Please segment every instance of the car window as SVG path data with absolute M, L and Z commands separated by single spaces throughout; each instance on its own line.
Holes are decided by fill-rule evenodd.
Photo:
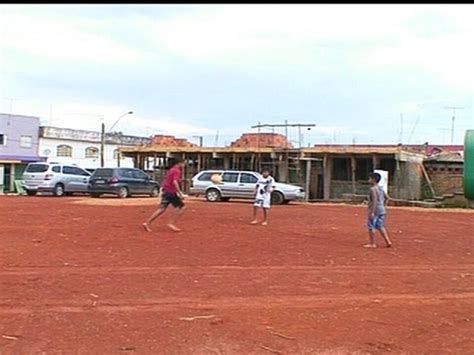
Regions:
M 76 175 L 85 176 L 89 176 L 89 173 L 80 168 L 75 167 L 74 170 L 74 174 Z
M 73 167 L 67 166 L 63 166 L 63 174 L 71 175 L 75 175 L 75 168 Z
M 238 180 L 239 173 L 224 173 L 222 176 L 222 181 L 225 182 L 236 183 Z
M 26 171 L 30 173 L 43 173 L 47 171 L 49 166 L 46 164 L 30 164 L 27 169 Z
M 258 180 L 257 177 L 252 174 L 246 173 L 242 173 L 240 179 L 240 183 L 249 183 L 253 184 L 257 183 Z
M 149 176 L 145 173 L 139 170 L 133 170 L 133 177 L 137 179 L 147 179 L 148 177 Z
M 94 177 L 103 178 L 108 178 L 113 177 L 113 169 L 98 169 L 94 171 L 93 175 Z
M 219 174 L 219 172 L 206 172 L 204 173 L 200 176 L 198 178 L 199 181 L 209 181 L 211 180 L 211 176 L 215 174 Z
M 133 170 L 131 169 L 120 169 L 119 171 L 119 175 L 120 177 L 129 178 L 133 178 Z
M 61 171 L 60 166 L 54 166 L 53 168 L 52 166 L 52 171 L 56 173 L 60 173 Z

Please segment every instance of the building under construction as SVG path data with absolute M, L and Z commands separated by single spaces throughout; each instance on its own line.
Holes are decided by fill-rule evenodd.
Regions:
M 387 170 L 389 178 L 388 185 L 389 193 L 393 198 L 408 200 L 422 200 L 429 178 L 422 161 L 426 158 L 425 146 L 381 145 L 317 145 L 306 148 L 294 148 L 284 135 L 263 133 L 252 134 L 244 134 L 237 140 L 226 147 L 201 147 L 182 139 L 177 139 L 171 136 L 154 136 L 150 145 L 134 147 L 124 147 L 120 149 L 124 156 L 133 158 L 137 167 L 155 174 L 155 178 L 160 182 L 172 158 L 182 158 L 187 162 L 184 172 L 184 181 L 183 188 L 187 190 L 192 176 L 203 169 L 223 169 L 261 171 L 264 167 L 269 169 L 277 181 L 299 185 L 305 189 L 308 200 L 328 200 L 347 199 L 352 196 L 366 195 L 368 190 L 368 174 L 375 169 Z

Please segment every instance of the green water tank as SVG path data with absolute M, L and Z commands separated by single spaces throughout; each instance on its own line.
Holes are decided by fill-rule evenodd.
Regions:
M 470 200 L 474 200 L 474 130 L 468 130 L 465 135 L 464 150 L 464 194 L 466 198 Z

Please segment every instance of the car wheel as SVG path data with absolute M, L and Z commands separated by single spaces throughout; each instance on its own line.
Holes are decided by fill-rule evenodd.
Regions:
M 283 194 L 279 192 L 273 192 L 271 195 L 271 203 L 274 205 L 278 205 L 283 204 L 284 200 L 285 200 Z
M 35 196 L 37 193 L 37 191 L 27 190 L 26 191 L 27 195 L 30 196 Z
M 53 194 L 58 197 L 61 197 L 65 195 L 65 193 L 64 186 L 62 184 L 58 184 L 54 187 L 53 192 Z
M 220 200 L 221 198 L 221 193 L 216 189 L 209 189 L 206 193 L 206 197 L 207 201 L 212 202 L 216 202 Z
M 99 198 L 101 195 L 97 193 L 91 193 L 91 195 L 90 193 L 91 197 L 95 198 Z
M 129 192 L 127 188 L 128 187 L 120 187 L 118 190 L 118 197 L 123 198 L 125 198 L 129 196 Z
M 158 187 L 154 187 L 151 192 L 150 195 L 152 197 L 158 197 L 159 195 L 159 191 Z

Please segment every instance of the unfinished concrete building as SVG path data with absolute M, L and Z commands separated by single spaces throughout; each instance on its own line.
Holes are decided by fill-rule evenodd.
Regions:
M 164 137 L 156 136 L 152 139 L 152 144 L 146 146 L 121 148 L 122 155 L 133 158 L 137 167 L 154 173 L 157 180 L 161 180 L 172 158 L 180 157 L 186 160 L 183 188 L 187 190 L 192 176 L 203 169 L 222 169 L 259 171 L 265 168 L 270 169 L 277 181 L 295 184 L 304 188 L 310 201 L 347 199 L 358 195 L 366 196 L 368 188 L 368 174 L 375 169 L 387 170 L 389 175 L 389 194 L 395 198 L 409 200 L 422 200 L 422 185 L 426 172 L 423 166 L 423 161 L 426 155 L 418 149 L 396 145 L 317 145 L 313 147 L 296 149 L 290 145 L 285 136 L 265 133 L 266 134 L 245 134 L 227 147 L 199 147 L 184 140 L 173 140 L 167 137 L 167 143 L 162 145 Z

